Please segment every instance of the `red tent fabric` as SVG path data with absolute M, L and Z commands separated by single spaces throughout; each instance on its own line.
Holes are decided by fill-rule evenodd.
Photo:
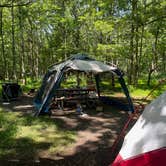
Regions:
M 111 166 L 165 166 L 166 164 L 166 90 L 163 94 L 153 101 L 148 105 L 146 107 L 144 111 L 136 123 L 125 137 L 122 147 L 118 155 L 115 160 Z

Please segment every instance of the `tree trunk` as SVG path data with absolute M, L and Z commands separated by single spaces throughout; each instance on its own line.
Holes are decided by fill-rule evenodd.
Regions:
M 135 53 L 134 68 L 134 72 L 132 73 L 134 73 L 133 77 L 134 81 L 134 85 L 137 86 L 138 82 L 138 75 L 139 69 L 139 65 L 138 58 L 139 60 L 138 53 L 138 44 L 139 40 L 138 31 L 139 33 L 138 27 L 138 23 L 136 26 L 136 30 L 135 43 L 136 43 L 135 46 Z
M 29 69 L 32 80 L 33 79 L 35 78 L 35 63 L 34 50 L 35 45 L 34 47 L 35 44 L 34 41 L 33 26 L 32 21 L 33 20 L 29 19 L 30 28 L 29 41 L 30 50 L 29 53 L 29 63 L 28 61 L 29 66 L 31 66 Z
M 24 28 L 22 17 L 22 9 L 23 8 L 19 7 L 19 22 L 20 36 L 20 44 L 21 48 L 20 53 L 20 74 L 23 85 L 24 84 L 26 83 L 25 68 L 24 60 L 25 54 L 24 38 L 24 33 L 23 26 Z
M 144 26 L 142 26 L 141 31 L 140 45 L 139 56 L 139 65 L 141 65 L 142 59 L 142 54 L 143 42 L 144 28 Z M 139 76 L 141 71 L 139 69 L 138 78 Z
M 76 4 L 74 4 L 72 11 L 72 13 L 74 17 L 74 21 L 76 32 L 75 30 L 74 37 L 74 41 L 76 52 L 80 47 L 80 24 L 78 22 L 78 13 L 77 9 L 78 11 Z
M 165 52 L 164 50 L 162 54 L 163 66 L 163 73 L 166 73 L 166 57 Z
M 7 62 L 5 54 L 4 38 L 3 31 L 3 8 L 0 8 L 0 29 L 1 43 L 1 55 L 2 59 L 1 64 L 2 62 L 1 75 L 2 79 L 5 80 L 6 76 L 7 67 L 6 69 L 7 65 Z
M 151 78 L 152 74 L 155 70 L 155 67 L 153 62 L 152 61 L 149 71 L 148 76 L 147 85 L 150 86 Z
M 158 61 L 158 52 L 157 48 L 158 42 L 159 31 L 159 27 L 158 25 L 155 35 L 154 48 L 153 52 L 154 58 L 155 69 L 157 67 Z
M 11 14 L 12 20 L 12 73 L 11 71 L 12 75 L 11 78 L 15 80 L 16 80 L 16 56 L 15 53 L 16 55 L 15 48 L 15 32 L 14 17 L 14 4 L 13 6 L 14 0 L 12 0 Z
M 39 48 L 38 43 L 35 43 L 36 47 L 34 50 L 34 55 L 35 53 L 34 58 L 34 67 L 35 79 L 38 79 L 39 75 L 39 55 L 38 57 L 39 52 Z
M 129 72 L 130 70 L 128 80 L 129 84 L 134 84 L 132 83 L 136 84 L 137 82 L 137 78 L 138 80 L 137 76 L 138 62 L 138 35 L 137 37 L 138 33 L 138 25 L 137 21 L 138 23 L 137 16 L 138 16 L 137 11 L 137 0 L 132 0 L 132 5 L 131 22 L 132 20 L 131 26 L 131 30 L 130 47 L 130 65 Z M 136 19 L 136 23 L 135 21 Z
M 148 75 L 147 86 L 151 86 L 150 85 L 152 73 L 154 72 L 154 69 L 150 69 Z
M 130 65 L 129 70 L 128 74 L 129 72 L 128 79 L 128 83 L 131 84 L 133 83 L 133 77 L 134 63 L 134 28 L 133 21 L 131 27 L 131 31 L 130 46 Z

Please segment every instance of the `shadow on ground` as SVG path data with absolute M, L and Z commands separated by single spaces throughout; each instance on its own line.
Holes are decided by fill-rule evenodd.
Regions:
M 13 159 L 11 155 L 14 152 L 9 153 L 6 155 L 1 156 L 0 165 L 40 165 L 73 166 L 106 166 L 110 164 L 113 160 L 118 152 L 122 142 L 122 139 L 117 148 L 112 155 L 111 152 L 111 147 L 118 135 L 122 129 L 128 117 L 127 113 L 121 110 L 118 110 L 112 107 L 103 106 L 103 111 L 99 112 L 93 109 L 85 109 L 87 116 L 83 117 L 76 115 L 75 110 L 65 111 L 59 111 L 55 110 L 53 114 L 50 118 L 49 122 L 56 124 L 60 130 L 65 131 L 75 131 L 77 134 L 77 138 L 75 142 L 72 147 L 67 148 L 62 152 L 57 153 L 53 153 L 49 156 L 40 155 L 39 151 L 47 150 L 51 145 L 46 142 L 37 143 L 30 139 L 26 138 L 18 139 L 14 140 L 9 137 L 9 141 L 11 141 L 17 155 Z M 30 123 L 34 119 L 29 120 L 27 114 L 33 113 L 32 112 L 33 107 L 32 102 L 33 98 L 29 96 L 23 96 L 20 100 L 11 102 L 11 103 L 5 105 L 1 104 L 1 107 L 5 108 L 8 111 L 15 111 L 23 113 L 19 116 L 27 116 L 27 122 Z M 19 148 L 17 148 L 17 144 L 18 145 L 24 146 L 25 151 L 19 151 Z M 26 150 L 31 146 L 31 151 Z M 2 150 L 4 145 L 0 145 Z M 40 119 L 46 121 L 49 119 Z

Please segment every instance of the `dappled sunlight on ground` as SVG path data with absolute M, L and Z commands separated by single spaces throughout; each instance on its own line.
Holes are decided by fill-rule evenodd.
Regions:
M 125 111 L 121 111 L 116 108 L 103 105 L 103 111 L 97 111 L 94 109 L 85 109 L 86 116 L 80 116 L 76 114 L 75 109 L 58 110 L 54 109 L 51 117 L 42 117 L 38 118 L 32 117 L 33 107 L 33 97 L 24 95 L 20 100 L 11 102 L 8 104 L 1 104 L 1 107 L 11 115 L 7 118 L 12 122 L 14 121 L 18 122 L 13 124 L 17 129 L 13 129 L 14 133 L 10 138 L 10 140 L 5 147 L 0 146 L 1 153 L 0 154 L 0 158 L 3 160 L 9 160 L 12 162 L 26 163 L 32 162 L 36 162 L 42 164 L 49 165 L 53 164 L 60 165 L 77 165 L 81 162 L 83 163 L 81 165 L 91 166 L 100 165 L 104 166 L 109 164 L 113 157 L 111 157 L 111 147 L 121 130 L 128 117 L 128 115 Z M 13 146 L 6 148 L 12 142 Z M 119 151 L 117 149 L 116 153 Z

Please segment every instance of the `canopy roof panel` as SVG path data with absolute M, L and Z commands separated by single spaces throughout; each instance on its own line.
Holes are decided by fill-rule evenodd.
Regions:
M 77 55 L 73 57 L 65 62 L 58 64 L 53 65 L 50 69 L 50 71 L 58 71 L 60 68 L 60 70 L 64 68 L 64 67 L 69 70 L 83 71 L 86 72 L 92 72 L 98 74 L 96 73 L 109 72 L 114 72 L 119 69 L 116 68 L 116 67 L 105 64 L 102 62 L 92 59 L 85 55 L 79 54 L 75 54 Z
M 101 62 L 93 60 L 89 61 L 83 60 L 75 60 L 70 64 L 70 68 L 74 70 L 84 71 L 87 72 L 91 72 L 98 73 L 111 71 L 116 70 L 116 68 L 105 64 Z

